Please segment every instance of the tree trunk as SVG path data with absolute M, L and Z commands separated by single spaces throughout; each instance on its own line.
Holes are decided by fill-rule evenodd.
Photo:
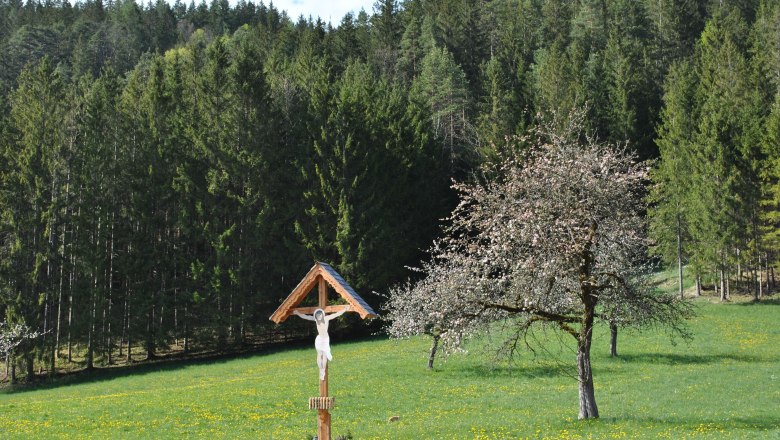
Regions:
M 114 286 L 114 254 L 115 250 L 114 233 L 114 228 L 115 216 L 112 212 L 110 237 L 109 258 L 109 268 L 107 280 L 107 286 L 106 290 L 108 298 L 107 299 L 107 344 L 107 356 L 106 356 L 108 365 L 113 364 L 112 351 L 112 346 L 113 342 L 112 337 L 111 316 L 113 297 L 112 293 Z
M 618 328 L 616 322 L 610 322 L 610 357 L 618 357 L 617 350 L 617 344 Z
M 25 380 L 28 382 L 34 381 L 34 357 L 32 347 L 26 349 L 24 357 L 26 372 L 26 376 Z
M 577 357 L 579 392 L 579 419 L 587 419 L 599 417 L 595 396 L 590 354 L 592 339 L 593 326 L 597 299 L 592 296 L 589 289 L 583 288 L 582 296 L 584 308 L 580 331 L 577 337 L 578 344 Z M 581 270 L 581 273 L 589 275 L 590 269 L 590 258 L 586 258 L 586 270 Z
M 678 275 L 678 287 L 680 298 L 683 299 L 684 297 L 683 282 L 683 273 L 682 250 L 681 223 L 680 215 L 678 212 L 677 219 L 677 253 Z
M 697 273 L 696 276 L 696 296 L 699 297 L 701 296 L 702 285 L 701 280 L 701 275 Z
M 132 363 L 132 359 L 131 344 L 133 335 L 131 330 L 131 318 L 132 296 L 132 280 L 128 278 L 126 286 L 127 290 L 126 295 L 126 305 L 125 309 L 126 313 L 126 333 L 127 337 L 126 342 L 126 362 L 128 365 Z M 128 247 L 128 252 L 131 253 L 133 251 L 132 242 Z
M 439 334 L 434 334 L 431 348 L 429 354 L 427 365 L 427 369 L 432 370 L 434 365 L 434 362 L 438 347 L 439 339 L 440 341 L 441 335 Z
M 758 300 L 759 291 L 758 272 L 756 268 L 754 264 L 751 273 L 752 273 L 751 278 L 752 276 L 753 292 L 754 300 Z M 754 260 L 753 263 L 755 263 Z
M 765 289 L 765 293 L 768 295 L 770 291 L 769 274 L 769 267 L 768 263 L 769 257 L 768 252 L 763 255 L 765 256 L 764 261 L 764 267 L 766 276 Z
M 16 381 L 16 369 L 15 354 L 13 349 L 9 355 L 10 363 L 10 383 L 15 385 Z
M 742 283 L 742 271 L 740 255 L 741 253 L 740 249 L 737 246 L 736 251 L 737 274 L 736 285 L 737 290 L 739 290 Z
M 579 389 L 579 419 L 587 419 L 599 417 L 595 396 L 590 356 L 590 348 L 592 336 L 591 333 L 592 327 L 587 329 L 583 328 L 579 339 L 577 357 Z
M 94 367 L 94 359 L 96 331 L 97 305 L 97 293 L 99 286 L 97 264 L 95 261 L 92 268 L 92 288 L 90 294 L 90 301 L 91 305 L 89 318 L 88 333 L 88 342 L 86 360 L 86 369 L 89 370 Z M 93 237 L 96 255 L 99 255 L 100 245 L 101 217 L 98 216 L 96 230 Z
M 68 314 L 67 325 L 68 323 L 67 336 L 67 361 L 72 363 L 72 347 L 71 332 L 71 328 L 73 313 L 73 299 L 72 280 L 73 274 L 71 273 L 70 278 Z M 71 267 L 71 271 L 74 270 Z
M 91 294 L 91 308 L 89 316 L 88 335 L 88 340 L 86 360 L 86 364 L 85 368 L 90 371 L 94 366 L 94 350 L 95 328 L 96 306 L 96 295 L 95 291 L 97 287 L 93 285 L 93 290 Z
M 111 330 L 111 307 L 112 309 L 110 290 L 109 293 L 109 297 L 107 303 L 108 312 L 107 310 L 108 317 L 107 328 L 107 341 L 106 345 L 107 353 L 106 357 L 107 359 L 107 364 L 110 365 L 113 363 L 112 352 L 112 343 L 113 345 Z
M 722 302 L 726 300 L 725 293 L 725 288 L 724 271 L 722 267 L 719 271 L 720 283 L 720 301 Z
M 762 271 L 763 267 L 763 263 L 760 251 L 758 254 L 758 264 L 757 268 L 758 282 L 758 295 L 756 299 L 759 300 L 762 298 L 763 294 L 763 273 Z
M 154 325 L 154 307 L 154 303 L 151 308 L 148 312 L 147 319 L 146 348 L 147 360 L 151 360 L 155 358 L 155 346 Z
M 188 312 L 188 308 L 186 304 L 185 303 L 184 310 L 184 317 L 183 315 L 184 323 L 184 353 L 188 353 L 189 351 L 189 327 Z
M 730 274 L 727 272 L 725 272 L 725 294 L 726 300 L 730 300 Z
M 54 344 L 54 351 L 53 355 L 55 360 L 59 359 L 60 344 L 62 313 L 62 307 L 64 284 L 64 270 L 66 258 L 65 259 L 66 237 L 66 227 L 63 223 L 62 230 L 62 250 L 60 255 L 61 261 L 58 288 L 58 301 L 56 321 L 56 330 Z
M 67 341 L 67 358 L 68 362 L 72 362 L 72 333 L 73 311 L 74 300 L 73 293 L 76 274 L 76 258 L 75 253 L 72 249 L 70 253 L 69 276 L 69 295 L 68 318 Z M 80 236 L 78 222 L 77 224 L 71 238 L 73 243 L 79 243 Z M 77 218 L 81 218 L 81 193 L 79 190 L 77 204 L 79 207 L 77 211 Z

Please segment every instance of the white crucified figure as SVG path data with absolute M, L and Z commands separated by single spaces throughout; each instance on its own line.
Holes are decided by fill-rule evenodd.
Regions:
M 328 333 L 329 321 L 340 316 L 352 308 L 348 305 L 339 311 L 328 315 L 322 308 L 316 309 L 312 315 L 307 315 L 293 309 L 293 314 L 303 319 L 315 322 L 317 328 L 318 334 L 315 340 L 315 347 L 317 351 L 317 362 L 320 372 L 320 380 L 324 380 L 328 360 L 332 360 L 332 355 L 330 347 L 330 341 Z

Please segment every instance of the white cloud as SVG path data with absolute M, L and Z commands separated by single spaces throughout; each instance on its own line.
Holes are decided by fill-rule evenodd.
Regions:
M 295 22 L 301 14 L 308 18 L 310 15 L 315 21 L 318 16 L 325 22 L 329 22 L 335 26 L 339 24 L 342 19 L 349 11 L 356 15 L 362 9 L 372 15 L 374 0 L 273 0 L 274 7 L 280 10 L 286 10 L 289 17 Z M 263 0 L 266 5 L 270 4 L 270 0 Z

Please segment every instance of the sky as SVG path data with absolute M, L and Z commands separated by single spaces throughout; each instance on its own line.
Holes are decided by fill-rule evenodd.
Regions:
M 314 20 L 319 16 L 325 23 L 329 22 L 334 26 L 338 25 L 342 18 L 348 12 L 352 12 L 356 15 L 362 7 L 367 13 L 371 14 L 373 9 L 374 0 L 274 0 L 273 5 L 280 10 L 286 10 L 290 18 L 294 21 L 302 14 L 307 18 L 311 15 Z M 271 0 L 263 0 L 266 5 L 270 4 Z

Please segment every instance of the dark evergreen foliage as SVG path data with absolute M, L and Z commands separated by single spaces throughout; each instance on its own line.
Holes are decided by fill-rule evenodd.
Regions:
M 677 249 L 705 280 L 731 275 L 744 286 L 750 269 L 756 286 L 767 284 L 777 240 L 780 149 L 777 145 L 780 57 L 777 30 L 780 8 L 772 1 L 711 2 L 688 0 L 494 0 L 378 0 L 369 13 L 350 14 L 330 25 L 316 18 L 290 17 L 270 4 L 247 1 L 152 2 L 87 0 L 74 3 L 5 0 L 0 5 L 0 317 L 45 332 L 45 336 L 17 350 L 29 374 L 36 362 L 50 371 L 57 358 L 84 356 L 85 367 L 157 354 L 163 349 L 229 349 L 274 338 L 266 317 L 316 259 L 330 261 L 364 294 L 383 290 L 410 275 L 403 267 L 418 262 L 454 202 L 450 179 L 467 180 L 481 162 L 495 157 L 506 136 L 521 133 L 534 123 L 561 117 L 575 108 L 587 107 L 587 127 L 603 140 L 624 141 L 643 158 L 660 158 L 651 213 L 658 254 L 673 263 Z

